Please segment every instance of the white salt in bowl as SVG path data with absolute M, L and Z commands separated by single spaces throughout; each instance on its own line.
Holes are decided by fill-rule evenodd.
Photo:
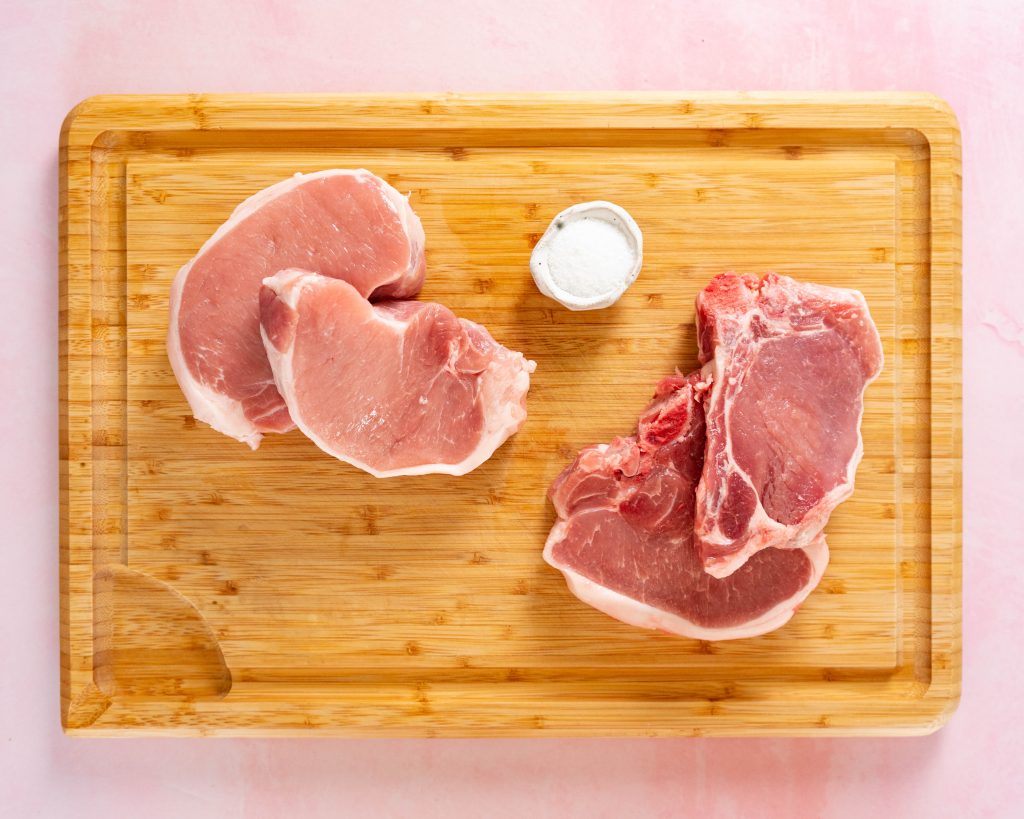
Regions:
M 531 254 L 530 267 L 535 283 L 541 292 L 571 310 L 585 310 L 600 309 L 614 304 L 637 278 L 642 265 L 642 234 L 634 219 L 622 207 L 606 201 L 594 201 L 575 205 L 557 214 Z

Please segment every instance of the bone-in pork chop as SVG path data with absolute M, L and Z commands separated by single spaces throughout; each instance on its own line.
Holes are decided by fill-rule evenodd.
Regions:
M 800 282 L 770 273 L 760 280 L 750 275 L 723 274 L 713 279 L 697 298 L 699 355 L 710 390 L 706 398 L 707 450 L 696 499 L 695 530 L 705 568 L 716 577 L 729 576 L 762 548 L 802 548 L 814 542 L 835 507 L 853 492 L 855 473 L 864 451 L 860 431 L 865 387 L 880 373 L 883 357 L 880 339 L 863 296 L 856 291 Z
M 699 374 L 666 378 L 658 384 L 655 398 L 640 417 L 637 435 L 585 448 L 552 484 L 549 494 L 558 515 L 544 550 L 544 560 L 562 572 L 571 591 L 585 603 L 626 623 L 706 641 L 758 636 L 783 625 L 817 584 L 829 560 L 824 536 L 819 534 L 801 549 L 764 549 L 728 578 L 718 579 L 705 572 L 693 530 L 695 495 L 704 460 L 705 428 L 703 408 L 695 396 L 702 387 Z

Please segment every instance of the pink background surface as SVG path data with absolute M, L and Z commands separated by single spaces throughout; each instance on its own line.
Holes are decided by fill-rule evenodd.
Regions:
M 1019 244 L 1024 203 L 1024 6 L 1020 1 L 936 3 L 839 0 L 832 2 L 531 2 L 347 3 L 221 2 L 0 2 L 1 244 L 11 256 L 0 268 L 0 421 L 0 541 L 5 569 L 0 575 L 0 814 L 15 816 L 119 816 L 143 807 L 146 817 L 323 815 L 426 816 L 667 816 L 690 812 L 707 817 L 788 816 L 1006 816 L 1024 801 L 1021 565 L 1013 561 L 1022 540 L 1024 357 L 1024 278 Z M 560 90 L 576 89 L 889 89 L 934 91 L 952 102 L 963 127 L 964 181 L 965 642 L 963 703 L 949 726 L 932 737 L 900 740 L 564 740 L 444 741 L 69 740 L 60 733 L 58 715 L 56 276 L 56 139 L 63 114 L 82 97 L 101 92 Z

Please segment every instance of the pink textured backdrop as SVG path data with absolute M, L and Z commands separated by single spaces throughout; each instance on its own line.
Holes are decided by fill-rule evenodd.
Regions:
M 202 816 L 666 816 L 689 812 L 705 817 L 796 816 L 1008 816 L 1024 799 L 1021 676 L 1021 565 L 1013 562 L 1021 542 L 1024 447 L 1019 421 L 1024 400 L 1024 274 L 1019 246 L 1024 200 L 1024 5 L 1020 1 L 935 3 L 850 0 L 787 2 L 472 2 L 171 2 L 167 1 L 0 2 L 1 244 L 11 256 L 0 267 L 4 307 L 0 311 L 0 546 L 4 560 L 0 592 L 0 815 L 23 816 Z M 58 722 L 56 395 L 56 141 L 62 116 L 79 99 L 98 92 L 424 90 L 572 90 L 576 89 L 889 89 L 934 91 L 949 100 L 962 120 L 964 153 L 965 638 L 963 703 L 949 726 L 932 737 L 902 740 L 414 741 L 72 741 L 62 736 Z

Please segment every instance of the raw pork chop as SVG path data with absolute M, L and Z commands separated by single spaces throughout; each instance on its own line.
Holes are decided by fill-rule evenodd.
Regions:
M 258 193 L 241 203 L 230 217 L 177 274 L 171 290 L 168 354 L 175 374 L 196 418 L 256 449 L 264 432 L 286 432 L 294 426 L 275 386 L 259 335 L 259 291 L 263 278 L 293 265 L 349 281 L 361 296 L 372 298 L 402 298 L 416 295 L 424 278 L 424 236 L 421 224 L 404 197 L 384 181 L 364 170 L 330 170 L 289 178 Z
M 706 400 L 707 452 L 697 495 L 695 528 L 706 570 L 716 577 L 727 577 L 758 551 L 767 547 L 796 548 L 810 545 L 825 525 L 832 510 L 853 492 L 855 472 L 863 451 L 860 432 L 864 390 L 881 370 L 883 358 L 880 338 L 860 292 L 805 283 L 771 273 L 760 280 L 750 275 L 723 274 L 713 279 L 697 298 L 699 356 L 711 388 Z
M 637 436 L 585 448 L 552 485 L 550 495 L 558 515 L 544 550 L 545 560 L 563 573 L 570 589 L 579 599 L 623 622 L 703 640 L 721 640 L 755 636 L 781 627 L 818 583 L 829 558 L 823 534 L 812 539 L 805 549 L 764 549 L 730 577 L 719 580 L 706 573 L 693 536 L 694 501 L 704 457 L 705 429 L 702 405 L 695 399 L 699 373 L 687 377 L 675 376 L 660 381 L 653 401 L 639 419 Z
M 534 363 L 498 344 L 482 326 L 458 317 L 440 304 L 416 301 L 369 303 L 348 283 L 299 270 L 285 270 L 266 280 L 260 295 L 263 338 L 276 383 L 297 426 L 324 451 L 378 477 L 439 473 L 461 475 L 479 466 L 520 427 L 526 417 L 525 400 Z

